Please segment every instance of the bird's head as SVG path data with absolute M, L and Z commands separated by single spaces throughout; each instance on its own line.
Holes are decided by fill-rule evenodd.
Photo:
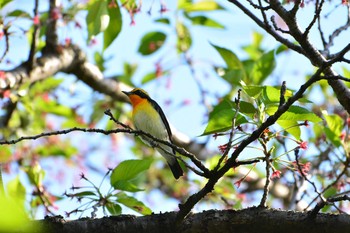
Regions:
M 136 88 L 128 92 L 126 91 L 121 91 L 128 96 L 133 106 L 135 106 L 139 103 L 145 100 L 149 100 L 150 98 L 147 92 L 142 89 L 138 88 Z

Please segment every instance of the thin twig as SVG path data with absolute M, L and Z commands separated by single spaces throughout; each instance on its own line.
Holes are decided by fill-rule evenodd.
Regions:
M 27 62 L 28 66 L 27 68 L 29 72 L 33 67 L 35 63 L 35 55 L 39 33 L 39 27 L 40 25 L 36 23 L 34 23 L 34 29 L 32 35 L 32 41 L 28 58 Z M 39 0 L 35 0 L 34 11 L 34 17 L 38 17 L 38 10 Z
M 305 51 L 299 46 L 291 42 L 280 35 L 270 27 L 268 27 L 252 12 L 243 5 L 241 3 L 239 0 L 230 0 L 228 1 L 235 5 L 240 9 L 250 18 L 259 26 L 267 32 L 272 36 L 278 41 L 285 45 L 289 48 L 301 54 L 305 55 Z
M 265 183 L 262 197 L 260 202 L 259 207 L 266 207 L 267 199 L 269 191 L 269 186 L 271 181 L 270 170 L 271 166 L 269 158 L 270 158 L 271 152 L 267 150 L 266 143 L 266 141 L 262 142 L 261 143 L 261 144 L 263 147 L 264 152 L 265 156 L 266 168 L 265 166 L 266 174 L 266 179 Z
M 286 85 L 286 81 L 283 81 L 281 87 L 280 94 L 280 98 L 279 107 L 281 107 L 285 102 Z
M 232 126 L 230 132 L 229 139 L 224 152 L 220 158 L 214 170 L 215 171 L 217 171 L 220 167 L 222 162 L 227 156 L 231 148 L 233 140 L 235 133 L 236 123 L 236 119 L 238 115 L 240 108 L 241 90 L 240 88 L 238 91 L 237 98 L 235 98 L 236 110 L 232 120 Z
M 323 7 L 324 0 L 321 0 L 320 4 L 319 1 L 320 0 L 316 0 L 315 7 L 315 11 L 314 16 L 312 20 L 308 26 L 305 30 L 304 32 L 304 36 L 308 36 L 309 33 L 312 28 L 317 20 L 318 19 L 319 19 L 321 11 L 322 11 L 322 7 Z

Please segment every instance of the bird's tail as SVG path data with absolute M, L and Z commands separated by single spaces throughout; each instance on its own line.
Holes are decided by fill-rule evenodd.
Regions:
M 172 162 L 171 164 L 168 160 L 168 164 L 172 172 L 174 177 L 176 178 L 174 179 L 177 179 L 182 176 L 183 176 L 183 171 L 176 158 L 175 157 L 173 161 L 170 162 Z
M 177 179 L 181 176 L 183 176 L 183 171 L 178 161 L 174 155 L 175 155 L 175 151 L 172 152 L 174 153 L 167 152 L 173 150 L 169 147 L 163 147 L 164 150 L 160 149 L 158 150 L 160 153 L 166 160 L 172 172 L 174 177 Z M 165 150 L 166 149 L 168 150 Z

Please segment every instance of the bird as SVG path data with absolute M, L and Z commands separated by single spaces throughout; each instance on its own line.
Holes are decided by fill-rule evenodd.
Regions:
M 121 91 L 128 96 L 132 105 L 132 120 L 135 128 L 151 135 L 156 138 L 172 143 L 172 133 L 169 124 L 165 115 L 163 111 L 156 101 L 151 98 L 146 91 L 140 88 L 135 88 L 130 91 Z M 178 161 L 175 156 L 176 153 L 174 149 L 168 146 L 163 144 L 159 144 L 157 150 L 166 160 L 172 172 L 173 176 L 177 179 L 183 175 L 183 171 Z M 154 147 L 155 143 L 153 140 L 145 135 L 140 135 L 143 142 L 148 145 Z

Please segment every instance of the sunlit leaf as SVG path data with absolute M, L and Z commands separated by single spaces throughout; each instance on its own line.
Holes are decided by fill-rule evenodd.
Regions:
M 209 27 L 222 29 L 226 28 L 223 25 L 212 19 L 205 16 L 192 16 L 194 17 L 189 16 L 186 18 L 190 19 L 193 25 L 199 25 Z
M 113 187 L 116 182 L 123 181 L 128 181 L 133 179 L 141 173 L 149 169 L 150 166 L 153 161 L 152 159 L 144 159 L 142 160 L 126 160 L 120 163 L 112 172 L 110 182 Z
M 15 198 L 24 205 L 24 203 L 26 195 L 26 190 L 24 186 L 19 179 L 18 175 L 16 178 L 12 180 L 7 183 L 7 191 L 8 195 L 14 198 Z
M 264 87 L 263 86 L 259 86 L 245 85 L 243 81 L 240 82 L 240 83 L 244 92 L 250 97 L 256 99 L 258 98 L 264 89 Z
M 290 134 L 296 139 L 299 140 L 301 135 L 301 131 L 297 121 L 291 120 L 278 120 L 277 123 L 286 131 Z
M 36 153 L 44 157 L 51 156 L 62 156 L 68 158 L 72 157 L 72 156 L 77 154 L 78 151 L 77 148 L 72 145 L 71 144 L 69 141 L 60 141 L 59 143 L 43 145 L 44 146 L 39 146 L 35 149 Z
M 109 213 L 112 215 L 116 216 L 121 214 L 122 213 L 122 209 L 120 205 L 115 203 L 107 202 L 106 207 Z
M 193 1 L 182 1 L 178 4 L 178 8 L 181 9 L 182 9 L 186 12 L 203 11 L 211 11 L 225 9 L 217 3 L 217 2 L 209 0 L 203 0 L 193 3 L 191 2 Z
M 170 20 L 167 18 L 161 18 L 154 21 L 165 24 L 170 24 Z
M 30 14 L 24 11 L 20 10 L 16 9 L 18 10 L 15 10 L 11 12 L 8 14 L 7 15 L 7 16 L 26 18 L 30 19 L 31 18 Z
M 104 55 L 96 51 L 94 54 L 94 59 L 96 64 L 102 73 L 105 69 L 105 61 L 103 56 Z
M 139 187 L 138 188 L 137 180 L 136 182 L 128 180 L 120 180 L 122 181 L 117 181 L 113 183 L 113 188 L 117 190 L 119 190 L 131 192 L 137 192 L 144 191 L 144 189 Z
M 291 106 L 284 114 L 283 113 L 279 119 L 279 120 L 300 121 L 308 121 L 316 123 L 322 121 L 322 119 L 315 114 L 315 113 L 304 108 L 299 106 Z M 272 115 L 277 111 L 278 107 L 277 105 L 273 106 L 268 106 L 270 107 L 266 108 L 266 112 L 268 115 Z
M 239 112 L 249 116 L 252 117 L 257 113 L 257 111 L 256 107 L 252 104 L 248 102 L 244 101 L 240 101 L 240 105 Z M 234 108 L 236 109 L 236 107 L 234 104 Z
M 31 183 L 32 184 L 39 187 L 43 185 L 42 184 L 45 174 L 45 172 L 42 168 L 38 162 L 37 161 L 34 165 L 28 166 L 24 168 L 25 172 L 26 172 Z
M 0 3 L 0 10 L 2 8 L 9 3 L 13 1 L 14 0 L 1 0 Z
M 227 100 L 222 100 L 219 104 L 215 106 L 213 110 L 209 115 L 209 120 L 207 126 L 204 131 L 202 135 L 206 135 L 214 133 L 223 132 L 224 132 L 232 128 L 232 121 L 235 116 L 236 112 L 237 111 L 233 108 L 234 104 L 231 102 Z M 248 122 L 245 117 L 238 113 L 237 115 L 236 122 L 236 126 Z
M 139 8 L 139 6 L 135 0 L 120 0 L 121 4 L 123 7 L 124 8 L 129 12 L 133 12 Z
M 107 27 L 105 31 L 104 32 L 104 44 L 103 46 L 104 50 L 107 49 L 110 45 L 115 39 L 119 34 L 122 28 L 122 18 L 119 5 L 118 4 L 116 0 L 111 0 L 114 1 L 115 1 L 115 5 L 110 7 L 107 7 L 108 14 L 110 19 Z
M 245 93 L 249 96 L 255 99 L 258 99 L 266 105 L 279 103 L 280 101 L 280 97 L 281 91 L 279 87 L 267 86 L 249 85 L 245 85 L 244 82 L 241 82 L 242 87 Z M 293 92 L 289 90 L 286 90 L 284 95 L 285 99 L 287 99 L 292 96 Z
M 183 23 L 177 22 L 176 26 L 177 38 L 177 48 L 179 53 L 184 52 L 185 52 L 190 49 L 190 48 L 192 44 L 192 40 L 190 32 L 186 26 Z
M 64 79 L 61 78 L 49 77 L 42 81 L 36 82 L 28 88 L 26 84 L 20 87 L 22 90 L 22 88 L 29 89 L 29 93 L 33 96 L 44 93 L 45 92 L 51 91 L 55 89 L 62 83 Z M 30 84 L 29 82 L 28 84 Z
M 97 196 L 97 194 L 91 191 L 81 191 L 83 192 L 74 193 L 75 198 L 76 197 L 80 197 L 93 196 Z
M 213 44 L 211 44 L 218 52 L 225 62 L 228 69 L 230 70 L 234 69 L 234 70 L 238 69 L 238 70 L 243 68 L 241 67 L 243 67 L 241 62 L 235 53 L 232 52 L 232 51 L 225 48 L 220 47 Z
M 9 161 L 11 158 L 12 153 L 11 152 L 10 147 L 7 145 L 0 145 L 0 163 L 4 163 L 9 162 Z
M 94 36 L 105 30 L 108 26 L 110 21 L 110 17 L 107 10 L 108 6 L 106 5 L 108 5 L 107 1 L 103 0 L 90 0 L 87 6 L 88 13 L 86 18 L 86 22 L 88 30 L 88 40 L 89 40 Z
M 40 232 L 39 226 L 32 222 L 29 218 L 24 207 L 23 202 L 18 199 L 14 197 L 7 197 L 3 195 L 0 195 L 0 232 L 12 233 L 17 232 L 24 232 L 22 233 L 31 232 Z
M 257 32 L 253 32 L 253 38 L 252 42 L 245 46 L 243 46 L 243 49 L 248 53 L 249 57 L 249 59 L 254 60 L 260 59 L 258 58 L 261 57 L 264 51 L 261 47 L 261 44 L 263 40 L 263 34 Z
M 122 204 L 127 207 L 143 215 L 148 215 L 152 214 L 152 210 L 148 207 L 142 202 L 133 197 L 129 196 L 123 192 L 120 192 L 115 195 L 117 198 L 117 202 Z
M 141 43 L 137 51 L 143 55 L 149 55 L 155 52 L 160 48 L 161 48 L 164 43 L 166 36 L 163 32 L 156 31 L 154 32 L 150 32 L 143 36 L 141 40 Z
M 276 65 L 275 56 L 275 51 L 273 50 L 269 52 L 262 55 L 258 60 L 254 62 L 254 65 L 249 77 L 249 78 L 253 80 L 253 83 L 257 85 L 262 84 L 265 79 L 271 74 L 274 69 Z
M 341 145 L 341 141 L 340 137 L 343 126 L 344 123 L 342 118 L 338 115 L 332 114 L 334 115 L 330 115 L 326 112 L 328 111 L 322 111 L 322 113 L 326 121 L 327 125 L 327 127 L 325 127 L 324 131 L 328 139 L 337 147 Z
M 74 111 L 70 108 L 62 105 L 58 103 L 54 100 L 45 100 L 41 98 L 37 98 L 37 99 L 35 102 L 35 106 L 36 110 L 42 112 L 49 113 L 61 116 L 70 117 L 74 116 Z
M 156 77 L 156 73 L 154 72 L 152 72 L 147 74 L 142 78 L 141 83 L 144 84 L 155 79 Z

